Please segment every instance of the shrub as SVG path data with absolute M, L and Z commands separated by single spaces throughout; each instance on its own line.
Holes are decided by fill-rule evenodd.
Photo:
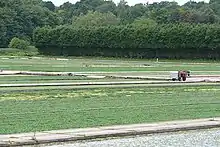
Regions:
M 11 41 L 9 45 L 9 48 L 13 48 L 18 49 L 27 50 L 30 44 L 28 41 L 23 40 L 16 37 L 14 37 Z

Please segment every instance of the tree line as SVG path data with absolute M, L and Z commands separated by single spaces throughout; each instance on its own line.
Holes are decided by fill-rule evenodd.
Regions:
M 112 50 L 119 56 L 120 54 L 124 56 L 145 57 L 152 55 L 157 56 L 161 53 L 165 56 L 165 54 L 175 54 L 176 57 L 181 55 L 174 53 L 188 50 L 195 54 L 204 54 L 207 56 L 217 55 L 218 51 L 219 37 L 218 37 L 220 18 L 220 0 L 212 0 L 208 3 L 202 2 L 196 2 L 190 1 L 181 6 L 174 2 L 170 2 L 164 1 L 151 4 L 137 4 L 133 6 L 129 6 L 125 0 L 121 0 L 117 5 L 113 1 L 97 0 L 82 0 L 74 4 L 67 2 L 57 8 L 51 1 L 33 0 L 0 0 L 0 47 L 7 47 L 12 39 L 16 37 L 37 45 L 42 53 L 47 53 L 56 54 L 59 52 L 63 54 L 78 54 L 85 55 L 89 54 L 110 55 Z M 142 55 L 146 52 L 147 55 Z
M 215 58 L 219 57 L 220 49 L 220 25 L 216 24 L 160 24 L 158 25 L 134 25 L 110 26 L 86 28 L 77 28 L 64 26 L 53 28 L 39 28 L 35 30 L 33 38 L 42 53 L 52 55 L 76 55 L 99 56 L 128 57 L 133 58 L 150 58 L 154 57 L 171 58 L 191 58 L 195 57 L 200 58 Z

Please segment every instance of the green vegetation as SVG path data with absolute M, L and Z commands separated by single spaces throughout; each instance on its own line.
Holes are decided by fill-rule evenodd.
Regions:
M 42 28 L 35 30 L 33 38 L 37 46 L 43 54 L 56 55 L 97 56 L 127 57 L 132 58 L 153 58 L 157 57 L 162 58 L 206 58 L 217 59 L 219 55 L 220 41 L 219 37 L 220 31 L 220 25 L 216 25 L 174 24 L 168 24 L 166 25 L 155 25 L 151 26 L 147 25 L 136 25 L 99 27 L 87 28 L 59 27 L 51 29 L 52 28 Z
M 28 49 L 28 46 L 30 46 L 30 43 L 27 41 L 20 39 L 16 37 L 14 37 L 11 41 L 9 45 L 9 48 L 13 48 L 17 49 L 26 50 Z
M 55 14 L 47 8 L 42 0 L 1 0 L 0 5 L 0 47 L 7 47 L 12 38 L 17 37 L 26 40 L 31 40 L 33 30 L 37 27 L 42 27 L 48 25 L 53 26 L 57 25 L 59 21 Z
M 14 37 L 11 41 L 8 47 L 10 48 L 8 48 L 0 49 L 0 55 L 3 56 L 35 56 L 39 54 L 38 49 L 34 46 L 31 45 L 29 41 L 23 40 L 16 37 Z
M 104 72 L 97 75 L 161 76 L 169 77 L 169 71 L 190 70 L 194 74 L 219 74 L 220 38 L 220 0 L 212 0 L 208 3 L 190 1 L 181 6 L 174 2 L 162 2 L 150 4 L 137 4 L 130 7 L 125 0 L 121 0 L 117 6 L 113 1 L 99 0 L 81 0 L 73 4 L 67 2 L 57 8 L 51 1 L 35 0 L 0 0 L 0 70 L 37 71 L 80 72 Z M 105 125 L 140 123 L 170 120 L 212 117 L 220 116 L 220 86 L 201 86 L 195 87 L 191 86 L 187 87 L 180 84 L 181 87 L 161 87 L 153 88 L 135 84 L 122 86 L 134 86 L 130 88 L 117 87 L 112 88 L 93 86 L 89 89 L 85 86 L 77 87 L 72 86 L 30 87 L 0 87 L 0 134 L 71 128 L 100 126 Z M 19 83 L 42 83 L 92 81 L 114 81 L 110 78 L 102 79 L 94 79 L 81 76 L 0 76 L 0 84 Z M 94 58 L 88 58 L 88 56 L 101 56 Z M 192 60 L 173 60 L 184 58 Z M 66 56 L 65 60 L 59 56 Z M 166 58 L 171 60 L 160 60 Z M 113 79 L 117 81 L 122 79 Z M 75 57 L 67 57 L 73 55 Z
M 25 84 L 30 83 L 70 83 L 83 82 L 87 82 L 104 81 L 127 81 L 130 79 L 122 79 L 116 78 L 118 79 L 106 78 L 101 79 L 95 78 L 89 78 L 85 76 L 5 76 L 0 76 L 0 84 L 21 84 L 21 83 Z
M 102 13 L 95 11 L 96 12 L 90 11 L 89 10 L 88 14 L 81 16 L 77 17 L 74 19 L 73 20 L 73 26 L 76 27 L 81 27 L 79 28 L 86 27 L 92 27 L 96 26 L 98 27 L 103 26 L 114 25 L 118 25 L 120 24 L 120 20 L 112 13 L 110 12 L 106 13 Z
M 106 125 L 125 124 L 141 123 L 170 120 L 187 119 L 211 117 L 220 116 L 220 87 L 212 86 L 204 86 L 202 87 L 180 87 L 158 88 L 146 88 L 142 87 L 136 88 L 105 88 L 76 90 L 49 90 L 18 92 L 1 92 L 0 95 L 0 121 L 0 134 L 36 131 L 58 129 L 100 126 Z
M 5 56 L 21 56 L 19 57 L 26 56 L 37 56 L 39 54 L 38 49 L 33 46 L 28 46 L 28 49 L 27 50 L 23 50 L 11 48 L 0 48 L 0 53 L 1 57 L 5 58 L 3 57 Z
M 190 1 L 181 6 L 177 3 L 164 1 L 151 4 L 137 4 L 133 6 L 129 6 L 125 0 L 121 0 L 117 5 L 112 1 L 98 0 L 83 0 L 79 1 L 74 4 L 67 2 L 57 8 L 51 1 L 35 0 L 1 0 L 0 5 L 0 47 L 8 47 L 11 40 L 15 37 L 24 40 L 28 40 L 33 47 L 36 43 L 42 54 L 48 55 L 57 55 L 98 56 L 115 57 L 138 58 L 150 58 L 154 57 L 167 58 L 202 58 L 217 59 L 220 55 L 219 51 L 220 45 L 219 35 L 220 21 L 220 5 L 219 0 L 213 0 L 208 3 L 202 2 L 196 2 Z
M 216 74 L 219 70 L 219 62 L 199 61 L 189 61 L 185 60 L 181 61 L 164 60 L 159 60 L 160 62 L 153 61 L 147 60 L 137 60 L 117 59 L 91 58 L 69 58 L 65 59 L 61 58 L 54 58 L 36 57 L 25 58 L 9 57 L 5 57 L 0 59 L 1 69 L 7 70 L 40 71 L 55 71 L 78 72 L 118 72 L 129 71 L 133 72 L 136 71 L 149 72 L 153 75 L 155 71 L 169 71 L 186 70 L 190 70 L 194 73 L 197 71 L 205 71 L 202 73 L 211 73 L 211 71 L 216 71 Z

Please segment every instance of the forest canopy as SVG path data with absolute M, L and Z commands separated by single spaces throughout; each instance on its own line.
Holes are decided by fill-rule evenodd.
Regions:
M 7 47 L 14 37 L 30 42 L 41 48 L 42 52 L 46 52 L 46 45 L 58 48 L 72 47 L 72 50 L 81 50 L 87 48 L 97 48 L 113 49 L 120 48 L 132 48 L 132 52 L 136 49 L 153 49 L 155 48 L 167 50 L 178 49 L 196 49 L 205 52 L 205 49 L 218 52 L 220 42 L 219 38 L 220 20 L 220 0 L 212 0 L 208 3 L 190 1 L 181 6 L 174 2 L 163 1 L 150 4 L 146 3 L 144 4 L 140 3 L 130 7 L 125 0 L 122 0 L 117 4 L 110 0 L 82 0 L 74 4 L 67 2 L 58 7 L 54 5 L 51 1 L 33 0 L 0 0 L 0 47 Z

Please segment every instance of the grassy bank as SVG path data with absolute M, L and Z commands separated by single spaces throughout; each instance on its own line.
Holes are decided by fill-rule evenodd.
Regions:
M 64 90 L 46 90 L 26 92 L 8 92 L 0 94 L 0 121 L 0 134 L 25 132 L 47 130 L 99 126 L 108 125 L 142 123 L 170 120 L 185 119 L 202 118 L 209 117 L 220 116 L 220 87 L 210 86 L 204 86 L 202 87 L 185 87 L 153 88 L 141 87 L 143 88 L 108 88 Z

